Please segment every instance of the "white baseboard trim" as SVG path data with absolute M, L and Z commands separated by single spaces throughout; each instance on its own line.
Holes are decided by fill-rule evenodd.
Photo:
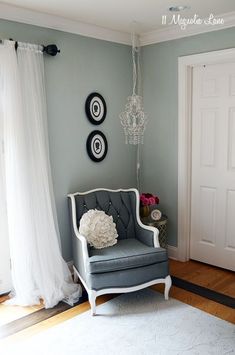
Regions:
M 178 248 L 174 246 L 168 245 L 168 254 L 169 258 L 174 260 L 178 260 Z

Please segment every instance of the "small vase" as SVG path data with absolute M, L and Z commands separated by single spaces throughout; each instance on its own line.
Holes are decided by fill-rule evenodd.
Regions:
M 141 206 L 140 209 L 140 215 L 143 219 L 143 217 L 148 217 L 150 213 L 150 208 L 147 204 L 146 206 Z

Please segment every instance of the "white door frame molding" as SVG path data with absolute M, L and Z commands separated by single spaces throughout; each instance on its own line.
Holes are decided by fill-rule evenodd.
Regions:
M 192 107 L 192 70 L 194 66 L 200 65 L 219 64 L 229 62 L 235 62 L 235 48 L 222 50 L 180 57 L 178 59 L 178 260 L 183 261 L 189 260 L 190 223 L 191 217 L 191 137 Z

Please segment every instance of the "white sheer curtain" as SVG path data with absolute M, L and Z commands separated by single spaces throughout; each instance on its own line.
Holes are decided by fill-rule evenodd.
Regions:
M 4 131 L 4 145 L 6 188 L 8 223 L 12 272 L 12 278 L 14 290 L 8 304 L 31 305 L 39 303 L 41 298 L 44 302 L 46 308 L 54 307 L 61 299 L 71 304 L 78 300 L 82 289 L 73 283 L 68 267 L 61 255 L 52 186 L 47 135 L 47 120 L 44 81 L 44 67 L 42 50 L 41 46 L 19 43 L 16 53 L 13 41 L 5 41 L 0 47 L 0 75 L 2 82 L 2 115 Z
M 9 243 L 8 236 L 7 212 L 6 205 L 6 191 L 5 180 L 4 157 L 3 133 L 3 122 L 0 118 L 0 281 L 1 279 L 0 288 L 0 294 L 7 292 L 11 289 L 10 261 Z M 0 117 L 2 113 L 2 109 L 1 96 L 0 97 Z M 0 80 L 0 93 L 2 89 Z

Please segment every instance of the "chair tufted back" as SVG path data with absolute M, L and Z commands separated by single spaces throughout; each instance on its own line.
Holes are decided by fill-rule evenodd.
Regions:
M 120 239 L 135 238 L 136 209 L 136 195 L 134 191 L 113 191 L 100 190 L 88 193 L 84 195 L 77 194 L 75 197 L 76 207 L 77 225 L 79 229 L 79 222 L 81 218 L 84 213 L 91 209 L 95 209 L 104 211 L 108 215 L 112 215 L 113 219 L 116 224 L 117 231 Z

